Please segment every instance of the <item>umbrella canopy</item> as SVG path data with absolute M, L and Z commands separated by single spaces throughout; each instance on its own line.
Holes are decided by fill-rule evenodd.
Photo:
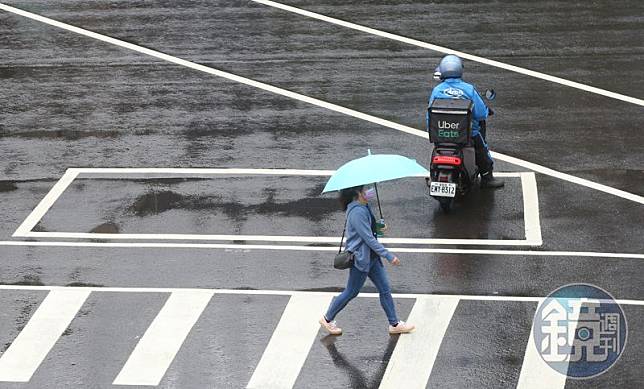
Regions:
M 392 180 L 405 177 L 423 175 L 430 175 L 428 171 L 414 160 L 400 155 L 389 155 L 385 154 L 377 155 L 373 155 L 369 152 L 368 156 L 353 160 L 345 164 L 338 169 L 329 180 L 324 188 L 323 193 L 339 190 L 356 186 Z

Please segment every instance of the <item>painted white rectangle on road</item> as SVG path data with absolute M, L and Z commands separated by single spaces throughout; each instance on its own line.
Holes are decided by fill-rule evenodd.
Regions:
M 192 328 L 213 296 L 214 290 L 193 290 L 189 291 L 172 292 L 170 296 L 137 345 L 113 383 L 115 385 L 148 385 L 155 386 L 159 384 Z
M 456 308 L 459 302 L 459 298 L 454 296 L 433 296 L 431 297 L 419 297 L 416 301 L 408 318 L 409 322 L 416 325 L 416 329 L 413 333 L 401 335 L 392 354 L 379 388 L 384 389 L 414 388 L 425 389 L 444 336 Z
M 41 363 L 66 329 L 84 303 L 91 292 L 91 290 L 75 289 L 67 290 L 53 290 L 49 292 L 29 321 L 10 346 L 0 357 L 0 381 L 15 382 L 28 382 Z
M 329 305 L 332 299 L 331 295 L 324 296 L 320 295 L 292 295 L 263 355 L 246 388 L 269 389 L 281 389 L 292 388 L 308 355 L 311 347 L 320 327 L 318 321 Z
M 522 367 L 516 389 L 548 388 L 549 389 L 564 389 L 566 382 L 566 376 L 556 371 L 545 362 L 539 352 L 535 343 L 533 327 L 535 325 L 533 321 L 525 352 Z M 578 320 L 572 313 L 569 317 L 573 320 Z M 541 299 L 539 306 L 544 302 Z
M 159 174 L 163 174 L 167 177 L 220 175 L 225 176 L 247 175 L 300 176 L 330 176 L 334 171 L 322 170 L 269 169 L 247 169 L 169 168 L 70 168 L 15 232 L 13 237 L 34 238 L 46 238 L 120 240 L 163 240 L 232 241 L 292 242 L 309 243 L 336 243 L 341 239 L 336 236 L 302 236 L 266 235 L 197 234 L 171 233 L 158 234 L 140 233 L 135 234 L 55 231 L 32 231 L 33 227 L 38 223 L 76 177 L 80 174 L 122 174 L 134 177 Z M 380 239 L 383 244 L 453 245 L 497 245 L 520 246 L 538 246 L 542 245 L 539 215 L 539 210 L 536 182 L 533 172 L 496 172 L 496 176 L 520 178 L 522 182 L 526 239 L 488 239 L 420 238 L 388 237 Z

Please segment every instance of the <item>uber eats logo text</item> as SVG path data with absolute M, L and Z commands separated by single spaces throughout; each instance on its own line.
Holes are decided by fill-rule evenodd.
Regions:
M 451 123 L 443 120 L 438 122 L 438 136 L 448 138 L 456 138 L 460 136 L 460 132 L 458 131 L 460 123 Z

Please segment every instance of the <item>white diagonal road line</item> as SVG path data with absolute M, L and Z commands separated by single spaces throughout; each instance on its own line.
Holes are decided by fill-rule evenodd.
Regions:
M 332 295 L 292 295 L 278 324 L 246 388 L 261 389 L 289 389 L 293 387 L 320 327 L 318 320 L 324 313 L 332 299 Z
M 214 291 L 201 290 L 174 292 L 172 293 L 137 345 L 113 383 L 115 385 L 149 385 L 154 386 L 158 385 L 192 328 L 211 299 Z
M 644 106 L 644 100 L 637 98 L 617 93 L 558 77 L 494 60 L 474 55 L 418 40 L 375 29 L 354 23 L 320 14 L 273 1 L 267 0 L 250 0 L 258 3 L 322 21 L 388 39 L 447 54 L 453 54 L 465 59 L 506 70 L 555 83 L 611 98 L 638 105 Z
M 9 12 L 59 28 L 160 59 L 178 65 L 186 67 L 247 85 L 273 93 L 304 102 L 376 124 L 402 132 L 428 139 L 427 131 L 423 131 L 331 103 L 267 84 L 192 62 L 160 52 L 87 30 L 0 3 L 0 9 Z M 644 197 L 608 186 L 567 174 L 533 163 L 499 153 L 492 152 L 493 157 L 544 174 L 591 188 L 632 201 L 644 204 Z M 640 105 L 644 105 L 643 101 Z
M 84 289 L 58 289 L 51 290 L 9 348 L 0 356 L 0 381 L 15 382 L 28 382 L 32 376 L 59 338 L 67 328 L 92 291 Z
M 459 301 L 459 297 L 449 296 L 434 296 L 417 299 L 408 318 L 409 322 L 414 324 L 418 327 L 413 333 L 400 336 L 379 387 L 381 389 L 397 389 L 401 388 L 414 389 L 425 389 L 444 336 Z

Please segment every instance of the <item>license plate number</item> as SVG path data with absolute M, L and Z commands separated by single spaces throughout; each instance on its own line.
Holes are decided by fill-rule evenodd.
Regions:
M 449 197 L 455 197 L 456 191 L 456 184 L 452 183 L 438 182 L 431 182 L 430 187 L 430 195 L 434 196 Z

